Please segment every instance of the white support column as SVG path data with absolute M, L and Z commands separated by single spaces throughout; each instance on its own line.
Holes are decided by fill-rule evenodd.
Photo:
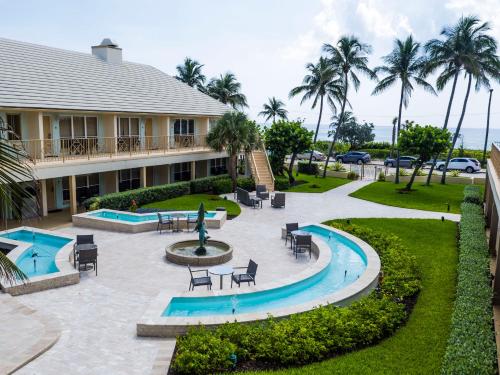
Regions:
M 166 165 L 167 171 L 167 184 L 170 184 L 171 182 L 170 165 Z
M 43 117 L 43 112 L 38 112 L 37 115 L 37 125 L 36 123 L 37 128 L 36 133 L 37 131 L 37 139 L 39 139 L 40 145 L 40 147 L 39 156 L 42 161 L 44 158 L 44 138 Z
M 194 180 L 196 177 L 196 163 L 195 161 L 191 161 L 191 180 Z
M 42 214 L 44 217 L 48 216 L 48 208 L 47 195 L 47 191 L 46 180 L 44 179 L 42 180 L 40 180 L 41 200 L 40 205 L 41 203 L 42 213 Z
M 70 203 L 70 214 L 72 215 L 77 214 L 77 209 L 76 188 L 76 177 L 76 175 L 69 176 L 69 183 Z
M 145 167 L 141 167 L 140 172 L 140 187 L 143 188 L 147 186 L 147 167 L 143 166 Z

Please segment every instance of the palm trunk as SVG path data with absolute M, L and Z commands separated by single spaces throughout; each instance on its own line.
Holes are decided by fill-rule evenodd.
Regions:
M 347 98 L 348 88 L 348 77 L 346 72 L 345 74 L 345 85 L 344 96 L 340 116 L 339 114 L 339 119 L 335 133 L 327 155 L 323 172 L 323 178 L 325 178 L 330 157 L 332 153 L 335 144 L 338 138 L 344 115 Z
M 472 79 L 472 76 L 469 72 L 469 77 L 468 82 L 467 89 L 460 118 L 453 139 L 452 144 L 449 150 L 447 158 L 443 172 L 441 180 L 441 184 L 446 184 L 446 174 L 450 159 L 451 159 L 453 150 L 455 146 L 457 140 L 460 133 L 460 129 L 463 121 L 466 110 L 468 100 L 470 92 Z
M 395 141 L 396 126 L 395 122 L 393 125 L 392 132 L 392 141 L 391 146 L 390 157 L 392 158 L 393 156 Z
M 290 184 L 292 184 L 296 181 L 295 180 L 293 176 L 293 168 L 297 153 L 292 153 L 291 158 L 291 159 L 287 173 L 288 173 L 289 180 Z
M 237 154 L 235 154 L 229 156 L 229 164 L 228 166 L 229 172 L 232 182 L 233 191 L 236 191 L 237 183 L 237 169 L 236 171 L 237 165 Z
M 411 189 L 418 171 L 421 167 L 423 163 L 421 162 L 423 161 L 419 161 L 415 167 L 409 182 L 407 184 L 405 188 L 406 191 L 411 191 Z
M 311 152 L 309 161 L 309 165 L 308 169 L 310 170 L 311 168 L 313 153 L 313 152 L 315 148 L 315 143 L 316 143 L 320 125 L 321 120 L 322 116 L 323 104 L 323 100 L 324 96 L 322 94 L 320 97 L 320 110 L 317 125 L 313 142 L 311 149 Z
M 444 121 L 443 129 L 447 129 L 448 122 L 454 97 L 456 86 L 457 81 L 459 73 L 459 70 L 457 70 L 454 76 L 454 77 L 451 94 L 450 95 L 449 101 L 445 118 L 445 123 Z M 432 161 L 432 162 L 428 176 L 427 175 L 426 185 L 429 186 L 436 163 L 438 155 L 435 155 Z
M 488 139 L 489 132 L 490 116 L 491 102 L 493 89 L 490 89 L 490 93 L 489 98 L 487 116 L 487 122 L 484 147 L 483 153 L 482 162 L 484 165 L 486 161 L 486 154 Z
M 400 99 L 398 116 L 397 129 L 397 139 L 399 142 L 399 136 L 401 123 L 402 109 L 403 101 L 404 85 L 402 82 Z M 396 169 L 395 184 L 399 184 L 399 180 L 400 160 L 400 150 L 398 145 L 397 148 Z

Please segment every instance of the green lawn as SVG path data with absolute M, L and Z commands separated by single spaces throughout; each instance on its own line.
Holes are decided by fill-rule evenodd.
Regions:
M 321 375 L 342 374 L 439 374 L 447 342 L 455 290 L 457 261 L 456 224 L 448 221 L 409 219 L 351 219 L 352 223 L 365 226 L 378 231 L 394 234 L 400 237 L 409 251 L 417 257 L 422 279 L 422 289 L 408 322 L 392 336 L 377 345 L 321 362 L 303 367 L 269 372 L 255 372 L 254 374 L 292 375 L 307 374 Z
M 375 182 L 366 186 L 361 189 L 350 194 L 350 196 L 374 202 L 392 206 L 442 212 L 447 212 L 447 203 L 450 203 L 450 213 L 460 213 L 460 205 L 463 199 L 463 190 L 466 185 L 460 184 L 448 184 L 444 185 L 438 184 L 433 184 L 426 186 L 419 183 L 412 186 L 414 190 L 409 193 L 401 193 L 397 190 L 403 188 L 406 184 L 400 184 L 396 185 L 390 182 Z
M 290 188 L 284 191 L 295 192 L 320 193 L 333 189 L 337 187 L 345 184 L 351 182 L 350 180 L 340 178 L 330 177 L 323 178 L 321 177 L 317 177 L 313 175 L 299 174 L 298 176 L 294 176 L 297 182 L 304 182 Z
M 208 211 L 212 211 L 219 207 L 225 207 L 227 211 L 228 216 L 234 217 L 240 214 L 241 210 L 238 204 L 229 200 L 225 200 L 217 195 L 201 194 L 194 194 L 190 195 L 186 195 L 179 197 L 147 204 L 141 207 L 148 208 L 155 208 L 167 210 L 197 210 L 201 201 L 203 202 L 206 210 Z

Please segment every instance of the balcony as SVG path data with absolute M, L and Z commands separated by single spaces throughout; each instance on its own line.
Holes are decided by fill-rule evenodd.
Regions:
M 209 147 L 206 144 L 206 135 L 176 135 L 172 136 L 132 136 L 93 138 L 49 139 L 41 139 L 12 141 L 18 148 L 24 149 L 32 159 L 34 164 L 48 163 L 53 162 L 65 162 L 71 160 L 86 160 L 104 158 L 119 158 L 148 155 L 172 154 L 193 151 L 208 151 Z

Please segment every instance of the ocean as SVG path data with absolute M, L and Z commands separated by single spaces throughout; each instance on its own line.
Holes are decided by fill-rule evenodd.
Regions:
M 482 150 L 484 146 L 485 128 L 462 128 L 460 132 L 463 138 L 463 144 L 465 149 L 475 149 Z M 391 142 L 392 136 L 392 126 L 375 126 L 374 130 L 375 136 L 375 141 L 386 142 Z M 494 129 L 490 128 L 488 139 L 488 150 L 492 142 L 500 141 L 500 129 L 496 128 Z M 328 135 L 327 125 L 321 125 L 319 134 L 317 139 L 324 140 L 328 139 L 327 133 Z M 316 125 L 304 124 L 307 128 L 314 131 Z M 460 137 L 457 141 L 456 148 L 460 146 L 462 140 Z M 451 128 L 450 131 L 454 133 L 455 129 Z

